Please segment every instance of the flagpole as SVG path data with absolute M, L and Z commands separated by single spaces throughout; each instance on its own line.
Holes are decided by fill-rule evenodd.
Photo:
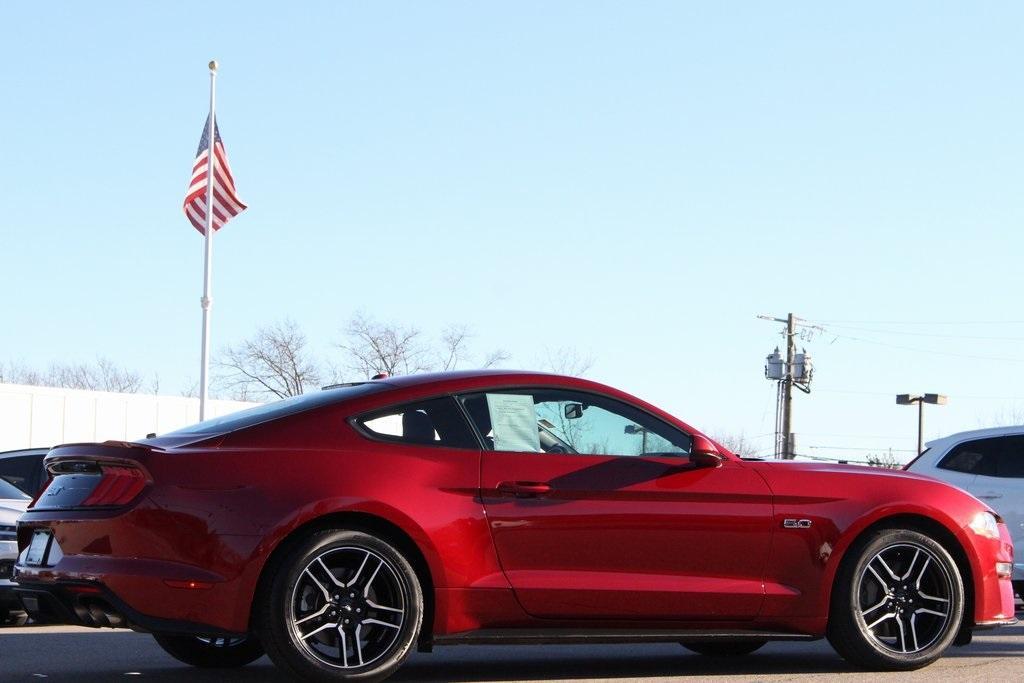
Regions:
M 215 178 L 214 169 L 215 127 L 215 97 L 217 61 L 210 61 L 208 66 L 210 70 L 210 107 L 208 125 L 208 153 L 206 199 L 206 222 L 204 246 L 204 273 L 203 296 L 201 300 L 202 315 L 202 336 L 199 420 L 206 420 L 206 406 L 208 398 L 208 383 L 210 332 L 210 316 L 212 305 L 211 292 L 213 225 L 213 195 Z

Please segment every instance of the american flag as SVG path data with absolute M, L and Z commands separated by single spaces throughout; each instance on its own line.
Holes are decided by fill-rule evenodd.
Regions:
M 214 155 L 213 226 L 217 231 L 232 218 L 246 209 L 246 205 L 238 198 L 226 153 L 216 121 L 214 127 L 215 140 Z M 207 216 L 206 210 L 209 140 L 209 118 L 208 116 L 202 135 L 193 167 L 191 181 L 186 194 L 183 206 L 186 216 L 192 224 L 201 234 L 205 235 Z

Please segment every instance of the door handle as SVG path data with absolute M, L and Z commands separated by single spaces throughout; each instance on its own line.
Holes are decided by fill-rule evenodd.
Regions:
M 551 492 L 552 488 L 549 484 L 540 482 L 512 481 L 501 482 L 497 486 L 497 490 L 500 494 L 513 496 L 519 498 L 531 498 L 544 496 Z
M 993 500 L 1002 498 L 1002 494 L 994 493 L 988 493 L 984 494 L 978 494 L 978 498 L 985 500 Z

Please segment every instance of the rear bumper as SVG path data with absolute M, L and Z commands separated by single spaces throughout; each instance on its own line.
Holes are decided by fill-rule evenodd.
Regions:
M 141 631 L 171 634 L 241 636 L 246 634 L 221 629 L 212 625 L 150 616 L 135 610 L 104 586 L 87 583 L 70 583 L 45 585 L 21 583 L 14 589 L 26 611 L 35 622 L 46 624 L 68 624 L 99 628 L 130 628 Z
M 30 567 L 20 564 L 15 567 L 16 592 L 29 613 L 40 621 L 100 627 L 131 627 L 139 630 L 175 633 L 224 634 L 244 633 L 248 626 L 248 608 L 251 597 L 240 594 L 241 582 L 180 563 L 151 560 L 65 555 L 52 567 Z M 191 589 L 171 586 L 168 582 L 203 582 L 203 588 Z M 103 610 L 109 610 L 117 619 L 104 619 Z M 94 603 L 100 611 L 90 610 Z
M 202 633 L 245 633 L 248 629 L 253 593 L 261 564 L 252 560 L 261 537 L 210 533 L 207 528 L 177 520 L 172 514 L 145 502 L 128 511 L 66 512 L 29 511 L 19 519 L 18 531 L 22 554 L 15 568 L 14 579 L 22 587 L 51 592 L 42 597 L 44 607 L 54 601 L 68 609 L 53 608 L 50 619 L 73 624 L 81 623 L 66 589 L 78 585 L 98 586 L 127 623 L 141 629 L 193 632 L 198 624 Z M 42 566 L 27 566 L 24 554 L 36 530 L 48 530 L 53 539 Z

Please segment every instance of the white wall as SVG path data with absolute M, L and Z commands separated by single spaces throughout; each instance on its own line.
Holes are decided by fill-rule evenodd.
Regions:
M 6 384 L 0 384 L 0 451 L 39 447 L 49 447 L 62 443 L 139 439 L 152 432 L 159 434 L 198 422 L 199 404 L 198 398 L 128 394 Z M 259 404 L 239 401 L 210 400 L 207 407 L 208 417 L 215 417 Z

